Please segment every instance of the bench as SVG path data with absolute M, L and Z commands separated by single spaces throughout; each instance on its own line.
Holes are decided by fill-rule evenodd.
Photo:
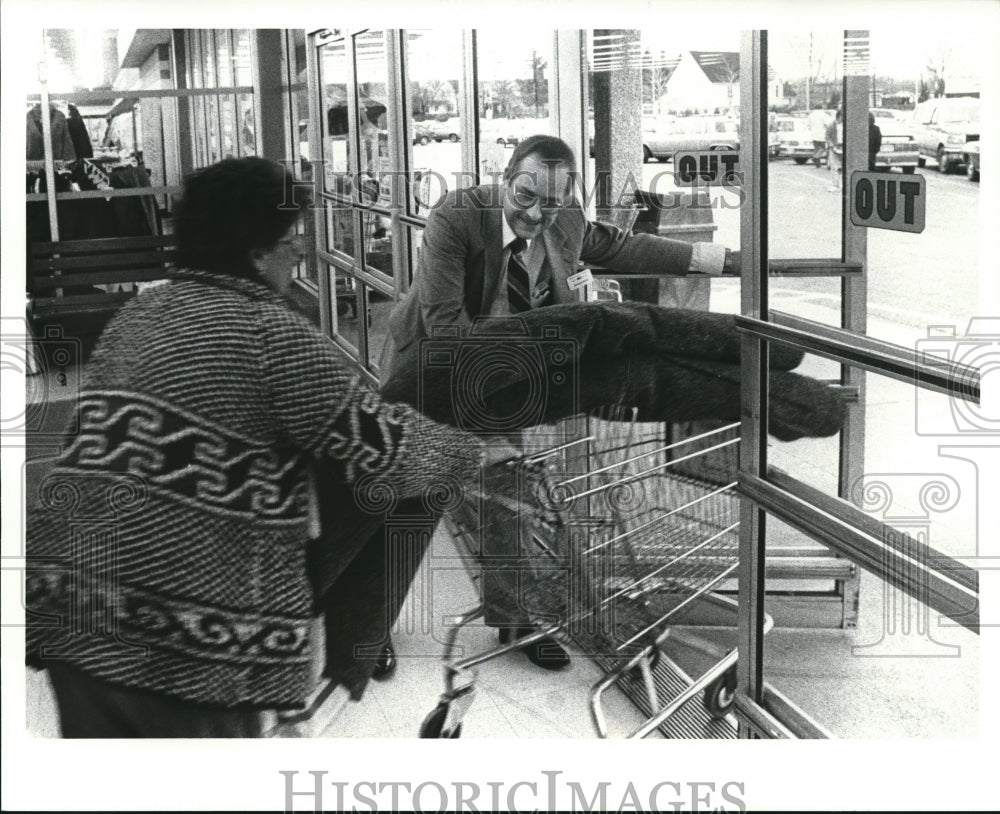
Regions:
M 33 322 L 46 322 L 65 317 L 109 317 L 137 292 L 136 284 L 164 279 L 175 255 L 175 241 L 173 235 L 160 235 L 34 243 L 30 245 L 27 286 L 29 315 Z
M 31 243 L 28 248 L 27 281 L 27 316 L 32 334 L 36 337 L 49 336 L 52 331 L 80 342 L 81 363 L 88 359 L 99 335 L 116 311 L 139 291 L 136 284 L 164 280 L 176 254 L 174 235 L 154 236 L 122 237 Z

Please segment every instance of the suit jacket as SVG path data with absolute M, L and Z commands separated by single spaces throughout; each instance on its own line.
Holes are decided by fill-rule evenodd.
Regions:
M 486 185 L 451 191 L 431 213 L 424 231 L 418 266 L 408 296 L 395 306 L 389 320 L 389 336 L 381 362 L 383 383 L 390 379 L 398 355 L 422 338 L 431 336 L 434 326 L 458 326 L 462 334 L 468 333 L 473 317 L 488 314 L 503 276 L 502 204 L 503 186 Z M 552 275 L 551 285 L 553 305 L 580 301 L 580 293 L 569 288 L 567 278 L 577 272 L 580 261 L 625 273 L 687 275 L 692 253 L 692 244 L 649 235 L 628 233 L 607 224 L 588 221 L 581 207 L 575 204 L 560 211 L 553 225 L 542 234 Z

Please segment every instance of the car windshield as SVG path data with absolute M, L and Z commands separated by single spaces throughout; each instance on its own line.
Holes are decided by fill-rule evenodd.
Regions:
M 940 121 L 944 122 L 979 121 L 979 103 L 970 103 L 962 105 L 943 107 L 940 112 Z

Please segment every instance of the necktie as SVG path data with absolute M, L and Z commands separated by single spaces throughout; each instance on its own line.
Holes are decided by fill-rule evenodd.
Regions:
M 508 300 L 511 313 L 518 313 L 531 309 L 530 283 L 527 270 L 517 257 L 526 246 L 526 241 L 518 236 L 511 244 L 507 269 L 508 289 Z

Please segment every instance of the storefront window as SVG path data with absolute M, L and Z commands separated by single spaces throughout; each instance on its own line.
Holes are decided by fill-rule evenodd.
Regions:
M 355 210 L 349 206 L 327 201 L 325 207 L 327 235 L 327 247 L 330 252 L 339 252 L 353 259 L 354 251 L 354 236 L 352 220 L 355 215 Z
M 358 317 L 361 310 L 361 304 L 359 300 L 360 285 L 354 276 L 330 263 L 327 267 L 333 293 L 333 308 L 336 315 L 336 335 L 346 343 L 351 351 L 353 356 L 357 357 L 359 345 L 359 330 Z
M 236 104 L 238 128 L 239 148 L 241 155 L 256 155 L 256 130 L 253 98 L 252 94 L 238 94 Z
M 218 87 L 216 67 L 216 55 L 214 39 L 214 31 L 210 30 L 202 30 L 200 34 L 204 64 L 205 87 Z
M 287 32 L 285 55 L 288 62 L 285 74 L 290 82 L 287 94 L 283 94 L 286 118 L 290 129 L 290 155 L 297 159 L 296 170 L 305 178 L 312 178 L 312 168 L 309 163 L 310 155 L 308 119 L 309 115 L 309 106 L 307 84 L 307 65 L 305 45 L 305 32 L 299 28 Z
M 348 102 L 346 44 L 342 39 L 321 45 L 319 49 L 319 61 L 322 101 L 321 106 L 321 124 L 323 131 L 323 155 L 317 157 L 323 159 L 324 187 L 326 191 L 343 196 L 350 196 L 350 186 L 347 177 L 349 171 L 348 156 Z M 308 123 L 307 116 L 300 110 L 300 128 L 306 130 Z M 303 139 L 307 138 L 306 133 L 300 131 L 300 150 Z M 306 153 L 310 152 L 307 144 Z
M 415 176 L 434 180 L 435 197 L 462 184 L 459 175 L 462 169 L 462 101 L 460 92 L 462 71 L 462 35 L 459 31 L 409 30 L 406 34 L 406 65 L 408 85 L 406 121 L 407 137 L 412 149 L 410 166 Z M 409 201 L 410 213 L 420 215 L 427 215 L 428 202 L 421 197 L 418 185 L 413 186 Z
M 222 140 L 222 148 L 223 158 L 238 157 L 237 132 L 236 120 L 235 97 L 227 94 L 220 97 Z
M 234 84 L 240 86 L 252 86 L 251 49 L 251 31 L 247 29 L 236 29 L 232 32 L 234 47 L 233 58 Z
M 393 240 L 391 220 L 389 216 L 374 210 L 370 210 L 362 214 L 365 242 L 365 261 L 366 265 L 389 276 L 393 274 Z
M 194 163 L 196 167 L 205 166 L 209 163 L 208 158 L 207 128 L 206 119 L 206 97 L 196 96 L 191 99 L 190 106 L 194 122 L 193 133 Z M 191 88 L 204 88 L 205 84 L 201 39 L 196 32 L 186 32 L 186 52 L 188 56 L 188 83 Z
M 419 261 L 420 251 L 422 243 L 423 233 L 423 229 L 419 228 L 409 228 L 409 267 L 411 271 L 417 267 Z
M 479 170 L 485 183 L 494 174 L 502 173 L 512 150 L 520 140 L 535 134 L 553 132 L 549 117 L 549 78 L 552 63 L 552 31 L 519 31 L 513 39 L 506 30 L 480 29 L 476 31 L 476 52 L 480 117 Z
M 205 108 L 208 153 L 206 163 L 211 164 L 215 163 L 221 159 L 220 148 L 219 98 L 213 96 L 207 96 Z
M 227 157 L 238 157 L 257 154 L 257 144 L 254 94 L 232 94 L 222 93 L 216 96 L 195 96 L 190 101 L 195 166 L 205 166 Z M 188 83 L 191 88 L 227 88 L 239 85 L 252 86 L 252 39 L 250 29 L 236 30 L 196 30 L 187 32 L 185 41 L 188 60 Z
M 231 32 L 227 30 L 215 31 L 218 81 L 220 86 L 231 86 L 233 83 L 233 76 L 232 55 L 230 45 Z
M 367 307 L 368 360 L 366 367 L 372 372 L 377 374 L 379 369 L 378 363 L 389 332 L 388 320 L 394 304 L 392 298 L 382 291 L 370 286 L 363 286 Z
M 365 265 L 392 277 L 392 226 L 389 209 L 392 204 L 393 186 L 393 170 L 387 119 L 388 105 L 388 73 L 384 31 L 371 31 L 355 37 L 355 68 L 357 83 L 356 101 L 360 175 L 357 185 L 357 193 L 363 202 L 374 208 L 363 215 L 364 257 Z

